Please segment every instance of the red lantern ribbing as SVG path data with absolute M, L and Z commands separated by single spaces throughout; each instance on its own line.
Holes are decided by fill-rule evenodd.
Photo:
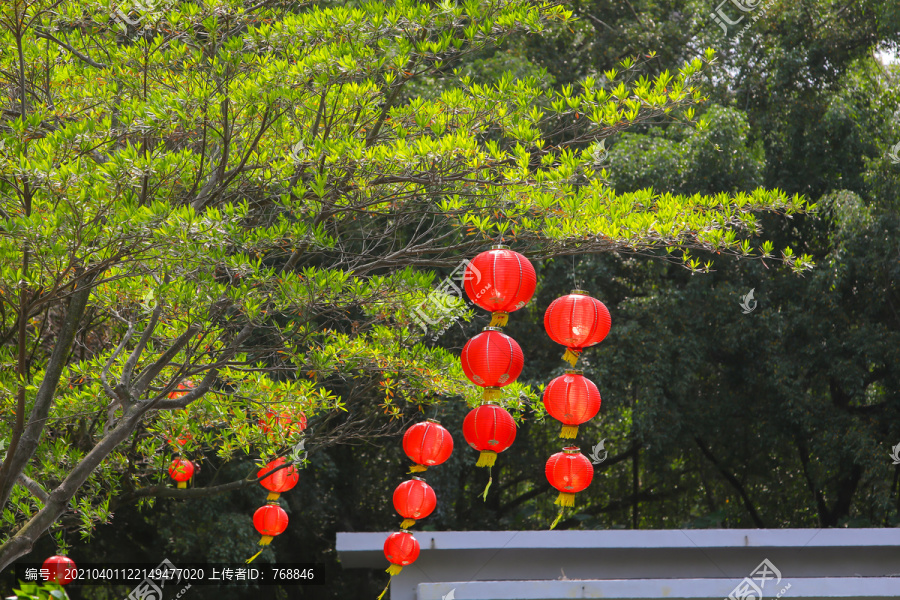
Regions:
M 571 294 L 558 298 L 551 303 L 544 316 L 544 327 L 551 339 L 567 348 L 563 358 L 573 366 L 584 349 L 600 342 L 607 336 L 611 325 L 610 313 L 603 303 L 580 290 L 574 290 Z
M 593 466 L 589 459 L 583 455 L 578 447 L 565 447 L 562 451 L 551 456 L 546 463 L 545 473 L 550 484 L 560 492 L 554 503 L 563 507 L 574 506 L 574 495 L 588 487 L 593 479 Z
M 481 308 L 492 312 L 491 326 L 503 327 L 508 323 L 508 314 L 525 306 L 534 294 L 536 283 L 536 275 L 533 266 L 522 254 L 511 250 L 506 246 L 498 245 L 487 251 L 480 253 L 467 265 L 463 277 L 465 290 L 470 300 Z
M 416 464 L 411 467 L 410 472 L 421 472 L 426 470 L 428 466 L 438 465 L 446 461 L 452 452 L 453 448 L 453 441 L 449 432 L 436 421 L 430 419 L 426 421 L 418 423 L 409 428 L 404 435 L 402 444 L 405 453 Z
M 274 537 L 284 532 L 288 524 L 288 516 L 284 510 L 276 504 L 271 503 L 257 509 L 253 516 L 253 525 L 262 536 L 259 546 L 266 546 L 270 544 Z M 245 562 L 249 564 L 251 562 L 263 552 L 264 548 L 262 549 Z
M 564 424 L 559 437 L 571 439 L 577 437 L 578 425 L 593 418 L 599 410 L 601 403 L 601 397 L 597 386 L 591 381 L 583 376 L 581 371 L 567 371 L 565 374 L 552 380 L 545 389 L 543 396 L 544 405 L 550 415 Z
M 405 530 L 398 532 L 392 533 L 386 540 L 383 548 L 385 556 L 391 565 L 386 571 L 392 576 L 399 574 L 403 567 L 413 563 L 418 558 L 420 551 L 420 547 L 418 542 L 412 534 Z
M 264 467 L 258 471 L 257 477 L 264 477 L 259 483 L 270 492 L 267 498 L 268 501 L 276 500 L 280 494 L 291 490 L 297 483 L 299 479 L 299 474 L 296 468 L 292 465 L 288 467 L 282 468 L 267 476 L 264 476 L 270 472 L 285 464 L 286 460 L 283 456 L 270 462 Z
M 393 504 L 396 510 L 404 519 L 399 527 L 404 530 L 414 525 L 416 520 L 425 518 L 431 514 L 436 506 L 436 496 L 432 488 L 421 478 L 415 477 L 400 484 L 393 493 Z
M 76 567 L 74 561 L 66 556 L 56 555 L 47 558 L 42 565 L 42 576 L 46 572 L 45 580 L 49 582 L 54 582 L 62 585 L 66 585 L 75 579 L 76 573 Z
M 494 404 L 484 404 L 470 411 L 464 420 L 463 427 L 464 436 L 468 444 L 480 453 L 476 466 L 483 467 L 490 467 L 494 465 L 497 454 L 509 448 L 515 439 L 516 433 L 516 425 L 511 415 L 503 408 Z
M 178 488 L 187 488 L 187 483 L 193 476 L 195 468 L 191 461 L 179 457 L 173 460 L 168 470 L 170 477 L 176 481 Z
M 512 338 L 504 334 L 497 328 L 488 327 L 465 344 L 460 357 L 462 369 L 470 381 L 484 389 L 484 400 L 496 400 L 499 396 L 499 388 L 514 382 L 520 374 L 524 365 L 523 353 L 518 343 Z

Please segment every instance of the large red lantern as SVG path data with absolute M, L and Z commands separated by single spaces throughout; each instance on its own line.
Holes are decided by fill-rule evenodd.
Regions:
M 260 484 L 266 489 L 270 491 L 267 500 L 271 501 L 277 499 L 281 493 L 287 492 L 295 486 L 299 479 L 299 474 L 296 468 L 292 465 L 288 467 L 282 468 L 267 476 L 266 474 L 283 465 L 287 462 L 283 456 L 270 462 L 258 472 L 257 477 L 265 477 L 260 480 Z
M 187 483 L 193 476 L 195 468 L 191 461 L 179 457 L 173 460 L 168 470 L 170 477 L 176 481 L 178 488 L 187 488 Z
M 428 466 L 438 465 L 446 461 L 452 453 L 453 447 L 453 441 L 449 432 L 436 421 L 430 419 L 412 426 L 405 432 L 402 443 L 404 451 L 411 460 L 416 464 L 411 467 L 410 472 L 421 472 L 426 470 Z
M 393 492 L 393 504 L 396 510 L 405 519 L 401 524 L 401 529 L 407 529 L 415 524 L 416 520 L 425 518 L 431 514 L 436 506 L 436 497 L 432 488 L 421 478 L 416 477 L 402 483 Z
M 392 533 L 386 540 L 383 548 L 386 559 L 392 564 L 386 571 L 392 576 L 398 574 L 404 566 L 411 564 L 418 558 L 420 551 L 419 543 L 413 535 L 406 531 Z
M 576 438 L 578 430 L 578 425 L 591 419 L 598 413 L 601 403 L 601 398 L 597 386 L 591 381 L 583 376 L 581 371 L 567 371 L 565 374 L 552 380 L 545 389 L 543 396 L 544 405 L 550 415 L 564 424 L 560 434 L 560 438 Z
M 480 453 L 476 466 L 483 467 L 490 467 L 494 465 L 497 454 L 509 448 L 515 439 L 516 433 L 516 425 L 511 415 L 503 408 L 494 404 L 484 404 L 470 411 L 464 420 L 463 427 L 464 436 L 468 444 Z
M 492 312 L 491 326 L 504 327 L 508 321 L 508 314 L 525 306 L 534 294 L 536 283 L 535 270 L 527 258 L 505 246 L 494 246 L 491 250 L 480 253 L 467 266 L 464 273 L 464 288 L 470 300 L 480 307 Z
M 544 317 L 544 327 L 551 339 L 568 348 L 562 358 L 574 366 L 583 349 L 601 342 L 608 334 L 611 324 L 610 312 L 603 303 L 580 290 L 575 290 L 569 294 L 556 299 L 549 306 Z
M 74 561 L 68 557 L 59 555 L 48 557 L 43 563 L 41 573 L 47 582 L 54 582 L 62 585 L 66 585 L 75 579 L 76 573 L 76 569 Z
M 493 400 L 499 397 L 499 388 L 514 382 L 520 374 L 524 365 L 524 356 L 518 343 L 512 338 L 504 334 L 497 328 L 488 327 L 465 344 L 462 350 L 460 359 L 462 368 L 467 377 L 478 386 L 485 388 L 484 395 L 485 400 Z
M 574 495 L 588 487 L 593 479 L 593 466 L 590 460 L 581 453 L 578 447 L 565 447 L 562 451 L 551 456 L 546 463 L 545 473 L 550 484 L 560 492 L 555 503 L 563 507 L 574 506 Z
M 266 546 L 270 544 L 274 537 L 284 532 L 288 524 L 288 516 L 284 510 L 277 504 L 271 503 L 257 509 L 253 516 L 253 524 L 262 537 L 259 543 L 260 546 Z M 263 552 L 264 548 L 262 549 L 245 562 L 249 564 L 251 562 Z

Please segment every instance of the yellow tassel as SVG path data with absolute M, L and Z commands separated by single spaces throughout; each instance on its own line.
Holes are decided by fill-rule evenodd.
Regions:
M 489 473 L 489 479 L 483 493 L 483 501 L 487 502 L 486 501 L 486 499 L 488 492 L 489 488 L 491 487 L 492 481 L 492 477 Z
M 390 579 L 388 583 L 386 586 L 379 596 L 378 596 L 377 600 L 382 600 L 389 588 L 390 584 Z
M 245 561 L 246 564 L 249 564 L 262 553 L 265 549 L 265 547 L 258 552 L 250 558 Z
M 407 529 L 412 526 L 416 523 L 416 520 L 412 519 L 405 519 L 401 522 L 400 529 Z
M 178 481 L 177 484 L 177 488 L 181 489 L 185 489 L 187 486 L 187 482 L 185 481 Z
M 262 536 L 261 541 L 260 539 L 259 545 L 264 546 L 265 546 L 269 545 L 274 538 L 273 536 Z
M 575 366 L 577 362 L 581 352 L 580 350 L 573 350 L 567 348 L 562 358 L 563 360 L 567 362 L 573 367 Z
M 559 438 L 572 439 L 577 438 L 578 429 L 578 425 L 563 425 Z
M 561 519 L 564 513 L 565 509 L 566 508 L 561 508 L 557 516 L 553 522 L 550 527 L 550 530 L 552 530 L 557 526 Z
M 574 506 L 575 494 L 563 492 L 560 492 L 555 502 L 558 505 L 564 507 L 570 507 Z
M 492 319 L 489 326 L 494 327 L 502 327 L 508 325 L 508 312 L 492 312 Z
M 394 576 L 400 573 L 401 572 L 403 567 L 400 565 L 395 564 L 391 564 L 386 571 L 388 573 L 392 576 Z
M 491 401 L 495 401 L 499 400 L 501 396 L 501 392 L 499 388 L 488 387 L 483 389 L 483 401 L 487 402 Z
M 489 450 L 486 450 L 481 452 L 477 461 L 476 464 L 477 467 L 491 467 L 495 464 L 497 453 Z
M 278 499 L 280 495 L 280 493 L 276 492 L 270 492 L 267 497 L 267 501 L 273 501 Z
M 423 472 L 427 470 L 427 467 L 423 465 L 415 464 L 410 467 L 409 473 L 416 473 Z

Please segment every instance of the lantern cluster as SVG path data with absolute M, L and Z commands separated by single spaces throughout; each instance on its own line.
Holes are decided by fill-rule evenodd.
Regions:
M 195 471 L 195 465 L 189 460 L 179 456 L 172 461 L 169 467 L 168 472 L 171 478 L 175 481 L 178 488 L 183 489 L 187 487 L 187 483 L 191 480 Z M 176 400 L 181 398 L 188 394 L 194 387 L 193 381 L 185 380 L 179 383 L 175 389 L 167 395 L 168 399 Z M 188 432 L 184 432 L 180 434 L 171 433 L 167 440 L 168 443 L 174 446 L 184 446 L 193 436 Z
M 394 508 L 403 519 L 400 525 L 401 531 L 393 533 L 386 539 L 383 549 L 386 558 L 390 564 L 387 571 L 392 577 L 401 572 L 403 567 L 413 563 L 418 557 L 420 550 L 419 541 L 407 530 L 419 520 L 428 517 L 436 507 L 436 496 L 433 489 L 421 477 L 413 476 L 410 480 L 404 481 L 395 489 L 392 499 Z M 449 432 L 435 420 L 430 419 L 411 426 L 404 434 L 402 445 L 405 453 L 414 463 L 409 473 L 422 473 L 429 467 L 441 464 L 449 458 L 453 449 L 453 441 Z M 390 581 L 380 597 L 383 597 L 390 585 Z
M 599 343 L 608 335 L 611 325 L 610 313 L 603 303 L 580 290 L 575 290 L 569 294 L 556 299 L 549 306 L 544 317 L 544 326 L 550 338 L 566 348 L 563 359 L 574 367 L 583 350 Z M 601 407 L 601 397 L 597 386 L 583 375 L 582 371 L 568 370 L 562 375 L 554 379 L 546 386 L 543 396 L 543 402 L 548 414 L 563 424 L 559 438 L 572 439 L 577 438 L 578 426 L 595 417 Z M 590 460 L 581 453 L 578 447 L 570 446 L 550 457 L 545 466 L 545 474 L 549 482 L 559 493 L 555 503 L 560 506 L 560 512 L 550 528 L 555 527 L 561 518 L 566 507 L 574 506 L 575 494 L 587 488 L 593 479 L 593 466 Z
M 253 524 L 261 536 L 259 544 L 262 548 L 245 562 L 250 563 L 264 551 L 274 538 L 285 531 L 289 522 L 287 514 L 277 501 L 281 494 L 293 489 L 299 481 L 298 469 L 292 464 L 288 464 L 283 456 L 271 461 L 258 471 L 257 477 L 261 486 L 269 492 L 266 504 L 256 510 L 253 516 Z M 301 412 L 296 415 L 268 410 L 263 418 L 259 420 L 259 426 L 268 437 L 292 435 L 301 432 L 306 428 L 307 422 L 305 415 Z
M 480 454 L 475 466 L 491 468 L 494 464 L 498 453 L 508 449 L 515 439 L 516 427 L 511 415 L 503 408 L 492 402 L 500 398 L 500 388 L 510 384 L 518 378 L 524 366 L 524 357 L 520 346 L 514 339 L 502 332 L 500 328 L 508 323 L 509 313 L 525 306 L 534 294 L 536 283 L 536 275 L 533 266 L 524 256 L 504 246 L 495 246 L 490 250 L 479 254 L 468 264 L 464 273 L 464 288 L 470 300 L 478 306 L 493 313 L 490 325 L 464 345 L 460 357 L 462 369 L 469 380 L 483 389 L 483 404 L 473 409 L 464 419 L 463 434 L 468 444 Z

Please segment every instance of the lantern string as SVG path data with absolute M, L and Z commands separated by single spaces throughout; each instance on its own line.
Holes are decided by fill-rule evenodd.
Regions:
M 388 583 L 384 589 L 378 597 L 377 600 L 382 600 L 382 599 L 385 595 L 389 589 L 392 577 L 391 577 L 388 582 Z
M 245 561 L 246 564 L 250 564 L 256 558 L 265 550 L 265 547 L 264 547 L 251 557 Z
M 558 524 L 563 516 L 563 515 L 565 511 L 565 507 L 561 505 L 559 513 L 553 522 L 550 527 L 550 530 L 553 530 Z
M 483 501 L 487 502 L 486 501 L 487 495 L 492 483 L 492 479 L 491 468 L 489 465 L 488 470 L 489 468 L 489 478 L 486 487 L 484 488 L 483 497 Z

